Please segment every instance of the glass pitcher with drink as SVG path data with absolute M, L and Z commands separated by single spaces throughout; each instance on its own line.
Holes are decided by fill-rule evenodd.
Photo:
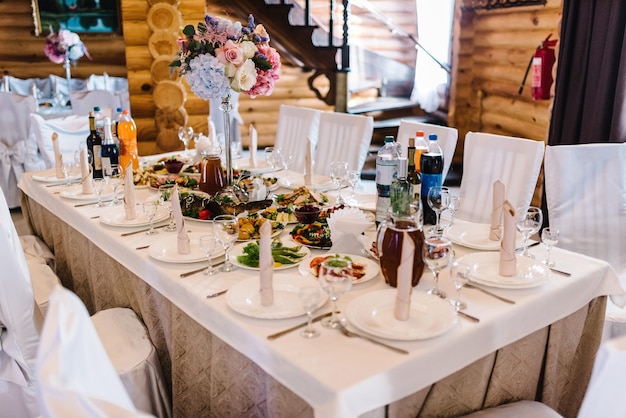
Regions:
M 202 153 L 203 157 L 201 162 L 199 188 L 202 191 L 211 195 L 215 195 L 225 188 L 225 179 L 221 161 L 221 147 L 214 145 L 209 147 Z

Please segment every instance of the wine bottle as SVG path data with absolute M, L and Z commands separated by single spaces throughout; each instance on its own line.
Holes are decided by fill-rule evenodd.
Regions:
M 103 178 L 101 159 L 101 155 L 102 139 L 96 129 L 94 112 L 89 112 L 89 125 L 90 133 L 86 140 L 86 145 L 88 150 L 89 158 L 92 169 L 93 178 Z
M 115 141 L 113 140 L 111 119 L 108 117 L 104 117 L 104 138 L 102 144 L 100 155 L 101 155 L 102 167 L 104 175 L 110 175 L 112 172 L 112 166 L 115 166 L 119 164 L 119 152 Z

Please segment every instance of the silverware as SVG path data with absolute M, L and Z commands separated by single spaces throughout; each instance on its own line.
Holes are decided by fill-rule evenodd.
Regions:
M 123 237 L 133 235 L 139 233 L 146 232 L 150 230 L 150 228 L 145 228 L 143 229 L 130 232 L 122 233 L 121 236 Z M 163 224 L 165 225 L 154 226 L 154 229 L 158 229 L 167 226 L 167 224 Z
M 196 274 L 203 271 L 208 267 L 206 266 L 203 267 L 198 269 L 183 273 L 180 274 L 180 277 L 183 278 Z M 224 262 L 225 261 L 221 261 L 213 264 L 213 267 L 217 267 L 223 264 Z
M 384 347 L 402 354 L 409 354 L 409 352 L 403 349 L 399 348 L 389 345 L 377 340 L 364 335 L 353 332 L 349 330 L 341 323 L 339 323 L 338 328 L 343 334 L 349 337 L 356 337 L 361 338 L 373 343 Z
M 89 219 L 96 219 L 100 218 L 100 217 L 98 214 L 97 216 L 93 216 Z
M 141 246 L 134 248 L 137 250 L 145 249 L 150 247 L 150 245 L 143 245 L 145 246 Z
M 221 295 L 226 293 L 229 290 L 227 289 L 225 290 L 224 290 L 207 295 L 206 298 L 213 298 Z
M 94 205 L 98 204 L 98 202 L 92 202 L 88 203 L 85 203 L 74 205 L 74 207 L 81 207 Z M 110 200 L 104 200 L 99 203 L 102 203 L 107 203 L 112 201 L 112 199 L 108 199 Z
M 549 268 L 550 270 L 555 273 L 563 275 L 569 277 L 571 276 L 571 273 L 560 270 L 550 267 Z
M 273 340 L 277 338 L 287 334 L 291 332 L 307 325 L 308 321 L 299 324 L 291 327 L 279 332 L 272 334 L 268 336 L 267 337 L 268 340 Z M 332 315 L 332 311 L 320 315 L 312 319 L 312 322 L 317 322 L 324 318 L 325 318 Z
M 459 310 L 458 312 L 457 310 L 457 314 L 463 318 L 477 323 L 480 321 L 479 318 L 475 317 L 464 312 Z
M 472 289 L 480 290 L 482 292 L 486 294 L 496 298 L 504 302 L 511 304 L 515 304 L 515 301 L 506 298 L 491 292 L 483 288 L 470 283 L 465 283 L 464 287 Z
M 527 248 L 531 248 L 535 246 L 539 245 L 542 243 L 539 241 L 535 241 L 537 242 L 532 243 L 527 246 Z M 524 247 L 523 246 L 521 247 L 515 249 L 516 252 L 523 251 Z

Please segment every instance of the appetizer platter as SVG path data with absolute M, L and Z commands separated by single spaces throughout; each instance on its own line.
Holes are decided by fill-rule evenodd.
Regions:
M 274 269 L 282 269 L 294 267 L 301 263 L 310 254 L 309 250 L 300 245 L 292 246 L 288 246 L 282 243 L 281 239 L 274 239 L 271 244 L 271 251 L 274 262 Z M 255 269 L 259 269 L 259 245 L 257 241 L 253 241 L 246 243 L 242 243 L 234 247 L 232 251 L 235 264 L 244 268 Z

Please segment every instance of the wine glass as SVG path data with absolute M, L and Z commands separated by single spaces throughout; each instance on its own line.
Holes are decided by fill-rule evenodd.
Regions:
M 448 208 L 451 214 L 451 217 L 449 226 L 451 227 L 453 224 L 455 218 L 455 214 L 460 208 L 461 202 L 461 198 L 458 196 L 450 196 L 450 200 Z
M 225 260 L 221 271 L 230 272 L 238 268 L 231 263 L 229 257 L 232 246 L 237 239 L 239 234 L 239 226 L 238 219 L 233 215 L 219 215 L 213 219 L 214 226 L 214 230 L 217 236 L 223 244 L 225 252 Z
M 558 243 L 560 233 L 558 229 L 553 227 L 547 227 L 542 230 L 541 236 L 541 240 L 543 244 L 547 246 L 547 258 L 541 262 L 545 263 L 549 267 L 553 267 L 555 264 L 555 262 L 551 261 L 551 251 L 554 245 Z
M 461 310 L 466 308 L 467 306 L 466 302 L 463 301 L 461 297 L 461 291 L 464 285 L 469 281 L 471 266 L 459 260 L 455 260 L 452 264 L 451 269 L 451 279 L 455 287 L 456 291 L 456 298 L 449 301 L 454 307 L 456 311 Z
M 528 240 L 531 235 L 538 232 L 543 222 L 542 212 L 540 208 L 532 206 L 527 208 L 523 207 L 516 210 L 516 220 L 517 230 L 523 235 L 523 250 L 522 255 L 531 258 L 536 258 L 528 252 Z
M 194 136 L 194 131 L 192 127 L 190 126 L 180 126 L 178 132 L 178 137 L 181 142 L 183 142 L 185 151 L 184 152 L 185 156 L 189 155 L 188 154 L 188 151 L 189 143 Z
M 200 248 L 207 259 L 208 265 L 206 269 L 202 272 L 206 275 L 213 275 L 218 274 L 219 270 L 213 267 L 212 258 L 218 247 L 221 244 L 215 234 L 210 233 L 205 235 L 200 236 L 199 241 Z
M 103 202 L 102 202 L 101 198 L 106 182 L 104 178 L 97 178 L 92 180 L 94 194 L 97 196 L 97 201 L 96 208 L 100 208 L 104 206 Z
M 333 303 L 332 317 L 322 320 L 322 325 L 328 328 L 338 328 L 343 320 L 338 314 L 337 301 L 339 297 L 350 289 L 352 285 L 352 265 L 351 261 L 345 258 L 331 256 L 322 262 L 320 265 L 318 278 L 321 286 L 324 291 L 328 293 Z
M 156 215 L 158 206 L 158 201 L 149 201 L 142 204 L 143 213 L 148 217 L 150 225 L 150 230 L 146 231 L 146 235 L 154 235 L 159 233 L 154 228 L 153 221 Z
M 121 204 L 121 201 L 118 197 L 117 193 L 119 188 L 123 181 L 123 175 L 121 166 L 114 164 L 110 166 L 110 170 L 105 173 L 105 178 L 107 179 L 107 183 L 111 186 L 113 194 L 113 199 L 109 206 L 113 206 Z
M 435 211 L 436 215 L 436 222 L 435 226 L 430 229 L 431 233 L 439 237 L 443 235 L 443 230 L 440 225 L 440 218 L 441 214 L 445 209 L 449 207 L 450 203 L 450 192 L 448 187 L 442 186 L 431 187 L 428 191 L 427 200 L 428 205 Z
M 169 216 L 169 224 L 162 229 L 166 232 L 176 232 L 177 228 L 176 224 L 174 220 L 171 202 L 171 193 L 174 186 L 170 184 L 159 185 L 159 204 L 163 207 L 168 210 Z
M 423 259 L 433 274 L 434 280 L 434 287 L 427 291 L 427 293 L 444 299 L 446 296 L 445 292 L 441 291 L 438 286 L 439 275 L 442 269 L 448 266 L 452 258 L 453 252 L 451 241 L 445 238 L 436 236 L 425 239 L 423 249 Z
M 343 205 L 345 202 L 342 196 L 341 191 L 342 186 L 343 182 L 347 180 L 349 171 L 348 163 L 345 161 L 334 161 L 330 163 L 330 176 L 333 183 L 337 189 L 336 205 Z
M 281 152 L 280 148 L 272 147 L 266 147 L 264 150 L 265 158 L 266 162 L 275 170 L 279 170 L 284 168 L 284 163 Z
M 65 184 L 66 188 L 71 186 L 71 176 L 75 167 L 75 165 L 73 161 L 64 161 L 62 165 L 62 171 L 65 176 L 66 181 Z
M 299 334 L 305 338 L 314 338 L 320 335 L 319 331 L 312 327 L 312 313 L 319 305 L 321 298 L 321 294 L 319 286 L 305 286 L 299 289 L 299 297 L 307 316 L 308 322 L 306 327 Z
M 359 183 L 361 174 L 360 171 L 356 170 L 351 170 L 348 172 L 347 181 L 351 188 L 351 192 L 350 194 L 349 201 L 353 201 L 355 190 L 356 185 Z

